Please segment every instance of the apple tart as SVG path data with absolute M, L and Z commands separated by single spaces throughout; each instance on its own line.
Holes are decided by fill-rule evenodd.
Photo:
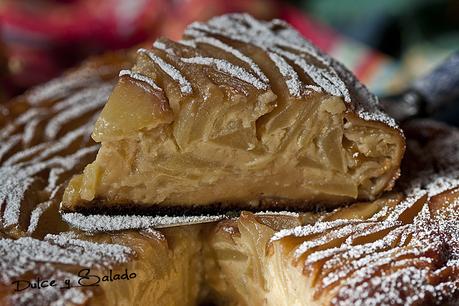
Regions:
M 92 137 L 101 144 L 96 160 L 85 168 L 82 175 L 74 177 L 66 189 L 62 205 L 65 210 L 91 210 L 109 207 L 132 212 L 132 207 L 143 210 L 204 209 L 213 207 L 264 208 L 294 207 L 298 209 L 309 209 L 318 203 L 334 205 L 359 199 L 372 199 L 385 190 L 390 190 L 399 174 L 399 166 L 404 150 L 404 136 L 393 120 L 379 110 L 377 99 L 340 64 L 321 52 L 280 19 L 269 22 L 259 21 L 246 14 L 233 14 L 214 18 L 206 23 L 193 23 L 186 30 L 182 40 L 178 42 L 162 39 L 157 40 L 151 49 L 139 48 L 136 63 L 132 69 L 121 70 L 119 80 L 95 125 Z
M 222 221 L 211 232 L 206 248 L 210 264 L 206 265 L 208 283 L 214 298 L 226 305 L 422 305 L 457 305 L 459 295 L 459 131 L 437 123 L 424 122 L 412 124 L 408 128 L 408 165 L 405 173 L 410 173 L 398 187 L 398 191 L 389 193 L 372 202 L 364 202 L 316 215 L 306 223 L 297 216 L 259 216 L 244 212 L 238 220 Z
M 132 304 L 173 305 L 227 305 L 456 305 L 459 298 L 459 214 L 459 133 L 457 129 L 431 122 L 416 122 L 403 126 L 407 137 L 407 156 L 402 166 L 404 174 L 391 192 L 372 202 L 363 202 L 329 212 L 305 213 L 278 212 L 274 213 L 243 213 L 237 218 L 201 225 L 152 230 L 160 216 L 102 216 L 85 219 L 74 218 L 78 213 L 68 213 L 72 218 L 61 217 L 58 208 L 66 182 L 94 157 L 98 146 L 89 138 L 94 120 L 108 96 L 119 71 L 132 63 L 128 54 L 104 55 L 88 62 L 78 69 L 35 89 L 13 101 L 0 106 L 0 262 L 0 305 L 117 305 Z M 100 279 L 100 286 L 63 289 L 50 286 L 51 280 L 65 288 L 67 279 L 74 285 L 88 270 Z M 18 283 L 21 290 L 29 284 L 29 288 L 15 292 Z

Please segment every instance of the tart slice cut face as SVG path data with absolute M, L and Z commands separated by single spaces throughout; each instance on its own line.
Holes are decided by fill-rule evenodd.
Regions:
M 106 207 L 159 209 L 227 207 L 249 208 L 286 207 L 309 209 L 313 204 L 334 205 L 359 199 L 371 199 L 391 188 L 399 173 L 400 162 L 405 149 L 404 136 L 393 120 L 379 110 L 377 99 L 340 64 L 321 52 L 281 20 L 259 21 L 246 14 L 217 16 L 206 23 L 193 23 L 187 29 L 182 40 L 178 42 L 160 38 L 150 49 L 139 49 L 135 66 L 130 70 L 122 70 L 117 84 L 95 125 L 93 138 L 102 144 L 95 161 L 87 166 L 82 174 L 73 178 L 66 189 L 62 207 L 67 210 L 80 210 Z

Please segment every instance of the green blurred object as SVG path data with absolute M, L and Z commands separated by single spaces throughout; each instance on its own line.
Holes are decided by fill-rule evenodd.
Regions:
M 355 0 L 298 0 L 292 2 L 309 15 L 332 28 L 346 38 L 339 44 L 339 48 L 336 52 L 336 57 L 348 65 L 354 63 L 351 67 L 355 69 L 362 62 L 366 53 L 362 47 L 358 53 L 351 47 L 357 45 L 355 41 L 359 42 L 369 50 L 376 50 L 389 56 L 385 62 L 371 62 L 377 67 L 369 73 L 365 80 L 372 91 L 379 95 L 385 95 L 396 94 L 408 87 L 413 81 L 424 75 L 455 51 L 459 50 L 459 0 L 389 0 L 377 1 Z M 434 118 L 459 126 L 459 108 L 457 102 Z M 349 49 L 343 53 L 342 49 Z
M 416 46 L 433 50 L 438 49 L 440 54 L 450 52 L 459 47 L 459 0 L 406 0 L 402 1 L 396 0 L 375 1 L 357 0 L 308 0 L 306 1 L 293 1 L 314 17 L 331 26 L 341 33 L 358 40 L 372 47 L 397 58 L 402 58 L 405 52 L 412 49 Z
M 350 19 L 355 20 L 359 18 L 364 14 L 371 12 L 375 12 L 397 14 L 408 12 L 413 8 L 411 7 L 424 3 L 428 3 L 439 2 L 436 0 L 389 0 L 379 1 L 357 0 L 309 0 L 307 1 L 295 1 L 307 9 L 313 15 L 322 20 L 344 23 Z

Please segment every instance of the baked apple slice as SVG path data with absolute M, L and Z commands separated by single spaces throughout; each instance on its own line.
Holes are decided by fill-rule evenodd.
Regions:
M 104 208 L 109 207 L 160 210 L 220 207 L 257 208 L 294 207 L 298 209 L 310 209 L 314 204 L 334 205 L 359 199 L 373 199 L 383 191 L 391 188 L 399 173 L 399 166 L 405 147 L 403 135 L 393 120 L 379 110 L 377 99 L 340 64 L 322 53 L 281 20 L 262 22 L 244 14 L 234 14 L 214 18 L 207 23 L 193 23 L 188 27 L 182 40 L 178 42 L 161 39 L 155 42 L 152 48 L 138 50 L 137 64 L 131 69 L 121 71 L 119 81 L 96 123 L 92 137 L 102 145 L 94 162 L 86 167 L 82 175 L 74 177 L 67 187 L 62 206 L 67 210 Z

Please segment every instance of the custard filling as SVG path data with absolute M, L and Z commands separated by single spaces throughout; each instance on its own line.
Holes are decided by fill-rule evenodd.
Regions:
M 339 97 L 316 97 L 306 102 L 296 100 L 280 111 L 276 97 L 272 92 L 251 100 L 240 94 L 231 99 L 219 100 L 224 93 L 217 87 L 210 87 L 207 99 L 197 102 L 193 100 L 182 104 L 179 113 L 174 116 L 166 101 L 159 98 L 153 101 L 150 95 L 142 95 L 143 89 L 130 80 L 122 80 L 115 89 L 96 124 L 93 138 L 103 143 L 95 162 L 87 166 L 83 174 L 72 179 L 65 195 L 64 203 L 88 202 L 102 197 L 109 203 L 140 203 L 144 205 L 188 205 L 222 203 L 244 203 L 251 206 L 258 205 L 263 199 L 282 198 L 297 201 L 330 201 L 337 199 L 371 198 L 388 188 L 387 182 L 398 168 L 398 153 L 402 150 L 394 131 L 380 128 L 379 123 L 367 122 L 346 111 L 345 102 Z M 135 106 L 131 107 L 132 97 L 136 97 Z M 151 115 L 161 108 L 160 116 Z

